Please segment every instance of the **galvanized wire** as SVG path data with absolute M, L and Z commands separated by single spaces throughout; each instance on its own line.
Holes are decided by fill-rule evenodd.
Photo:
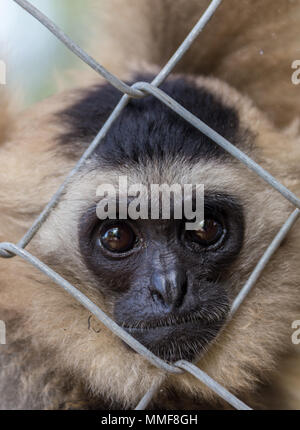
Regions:
M 251 274 L 249 278 L 243 287 L 234 301 L 232 305 L 230 313 L 231 318 L 237 311 L 251 290 L 262 273 L 265 267 L 270 260 L 273 255 L 277 250 L 291 228 L 297 220 L 300 213 L 299 209 L 295 209 L 283 225 L 280 230 L 266 250 L 254 269 Z
M 213 0 L 210 4 L 197 23 L 193 28 L 186 38 L 173 55 L 167 63 L 155 78 L 152 82 L 152 85 L 159 87 L 171 72 L 187 51 L 214 14 L 216 10 L 219 6 L 223 0 Z
M 164 377 L 164 379 L 154 383 L 151 387 L 145 394 L 139 402 L 137 406 L 136 405 L 135 410 L 145 410 L 151 402 L 164 382 L 167 376 L 166 374 Z
M 200 381 L 204 384 L 208 386 L 223 399 L 236 409 L 239 410 L 251 410 L 251 408 L 244 403 L 229 392 L 217 382 L 200 369 L 193 364 L 184 360 L 179 361 L 175 364 L 182 369 L 185 370 L 194 376 Z
M 213 0 L 208 7 L 196 25 L 165 66 L 151 83 L 138 82 L 130 87 L 108 71 L 85 52 L 54 23 L 26 0 L 13 0 L 38 20 L 47 28 L 74 53 L 115 87 L 124 94 L 119 102 L 91 144 L 28 231 L 17 245 L 10 243 L 0 243 L 0 257 L 9 258 L 17 255 L 39 270 L 64 289 L 103 323 L 106 327 L 154 365 L 165 372 L 165 379 L 169 373 L 175 374 L 184 371 L 188 372 L 198 379 L 235 408 L 246 410 L 251 409 L 194 364 L 182 360 L 172 364 L 167 363 L 155 355 L 119 326 L 86 296 L 75 287 L 44 263 L 24 249 L 43 224 L 62 196 L 71 180 L 106 135 L 110 127 L 126 106 L 131 97 L 139 98 L 151 94 L 199 130 L 210 138 L 263 179 L 280 193 L 297 208 L 284 224 L 260 259 L 249 278 L 233 302 L 227 323 L 229 322 L 252 288 L 268 262 L 299 216 L 300 199 L 277 180 L 258 164 L 245 154 L 166 94 L 157 88 L 166 78 L 174 68 L 213 15 L 220 4 L 222 0 Z M 154 384 L 143 397 L 135 409 L 145 409 L 159 389 L 163 381 Z

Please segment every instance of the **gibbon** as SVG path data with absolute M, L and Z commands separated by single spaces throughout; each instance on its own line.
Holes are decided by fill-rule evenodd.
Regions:
M 193 362 L 231 392 L 254 408 L 300 408 L 299 346 L 292 344 L 292 322 L 300 318 L 300 230 L 297 222 L 266 267 L 253 289 L 234 317 L 217 337 L 227 320 L 230 306 L 269 244 L 294 208 L 285 198 L 242 164 L 152 96 L 131 100 L 96 150 L 73 178 L 59 202 L 28 246 L 28 250 L 84 293 L 120 325 L 159 357 L 171 363 L 182 358 Z M 131 349 L 54 282 L 18 257 L 0 259 L 0 319 L 6 323 L 7 343 L 0 346 L 0 408 L 5 409 L 105 409 L 134 408 L 152 384 L 162 381 L 161 388 L 149 406 L 154 409 L 221 409 L 230 407 L 207 387 L 187 373 L 167 376 Z M 230 0 L 223 2 L 191 48 L 160 88 L 261 165 L 298 196 L 300 192 L 299 88 L 292 81 L 292 62 L 300 57 L 299 35 L 300 1 Z M 17 243 L 47 203 L 89 144 L 123 95 L 103 79 L 98 77 L 76 88 L 62 92 L 33 106 L 21 115 L 14 114 L 4 94 L 1 99 L 0 160 L 0 241 Z M 210 2 L 202 0 L 104 0 L 94 5 L 97 12 L 90 51 L 109 70 L 128 82 L 151 81 L 185 37 Z M 119 176 L 126 176 L 131 184 L 204 184 L 204 220 L 198 230 L 188 231 L 178 219 L 118 219 L 100 220 L 96 215 L 96 188 L 103 183 L 117 186 Z

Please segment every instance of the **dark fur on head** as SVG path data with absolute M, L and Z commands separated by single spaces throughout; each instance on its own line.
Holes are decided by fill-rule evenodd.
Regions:
M 96 152 L 102 165 L 109 167 L 116 168 L 123 164 L 144 163 L 148 160 L 157 160 L 174 158 L 179 154 L 190 163 L 196 163 L 202 158 L 220 158 L 224 160 L 229 157 L 228 153 L 196 129 L 153 96 L 149 96 L 143 99 L 131 99 L 126 108 L 110 129 L 102 144 L 97 147 Z M 244 150 L 249 151 L 251 147 L 251 136 L 240 126 L 238 114 L 234 107 L 225 106 L 219 98 L 204 88 L 195 86 L 193 79 L 186 77 L 169 78 L 160 88 L 191 112 L 224 137 Z M 110 85 L 106 84 L 95 86 L 84 92 L 76 103 L 58 113 L 59 119 L 65 122 L 66 127 L 59 139 L 68 154 L 78 157 L 99 131 L 99 126 L 104 123 L 120 99 L 120 92 Z M 138 81 L 152 81 L 155 75 L 135 75 L 131 83 Z M 82 112 L 87 112 L 83 117 Z

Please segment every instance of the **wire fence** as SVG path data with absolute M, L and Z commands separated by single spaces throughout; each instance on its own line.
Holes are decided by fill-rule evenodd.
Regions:
M 188 372 L 212 390 L 237 410 L 250 410 L 251 408 L 227 390 L 198 367 L 188 361 L 180 360 L 173 364 L 167 363 L 155 355 L 118 325 L 87 297 L 65 279 L 37 258 L 24 249 L 36 234 L 58 202 L 69 183 L 109 131 L 110 127 L 125 108 L 131 97 L 140 98 L 150 95 L 155 97 L 181 117 L 215 142 L 259 176 L 295 206 L 294 210 L 283 225 L 259 260 L 250 276 L 238 294 L 233 302 L 227 324 L 236 312 L 259 277 L 267 264 L 299 216 L 300 210 L 300 199 L 258 164 L 170 97 L 158 88 L 171 72 L 214 14 L 222 0 L 213 0 L 181 45 L 151 83 L 139 82 L 129 86 L 108 71 L 90 56 L 71 39 L 52 21 L 26 0 L 13 0 L 47 28 L 74 53 L 121 92 L 123 96 L 90 145 L 49 202 L 20 241 L 16 244 L 6 242 L 0 243 L 0 257 L 5 258 L 20 257 L 42 272 L 71 295 L 116 335 L 155 366 L 165 371 L 165 378 L 170 374 L 179 374 L 183 372 Z M 141 410 L 147 408 L 163 382 L 162 380 L 159 384 L 154 384 L 145 394 L 134 410 Z

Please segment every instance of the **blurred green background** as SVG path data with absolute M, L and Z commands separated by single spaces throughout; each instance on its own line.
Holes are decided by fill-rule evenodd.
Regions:
M 5 61 L 7 69 L 6 75 L 7 85 L 19 92 L 23 108 L 56 92 L 58 84 L 58 78 L 68 69 L 79 69 L 86 66 L 46 29 L 30 15 L 12 0 L 0 0 L 0 58 Z M 91 1 L 87 0 L 30 0 L 31 3 L 43 12 L 79 44 L 84 46 L 88 31 L 88 23 Z

